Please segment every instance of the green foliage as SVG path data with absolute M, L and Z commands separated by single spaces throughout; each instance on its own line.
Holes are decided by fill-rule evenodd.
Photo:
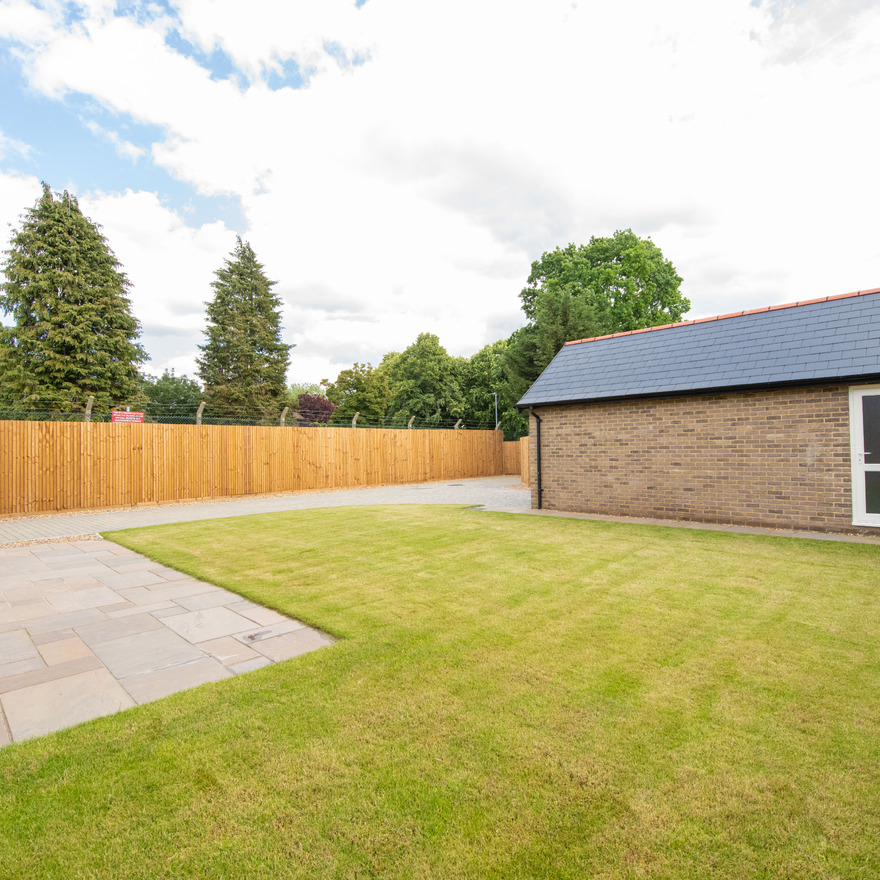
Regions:
M 650 238 L 642 240 L 629 229 L 615 232 L 611 238 L 592 237 L 588 245 L 569 245 L 544 254 L 533 263 L 527 286 L 521 293 L 522 307 L 530 323 L 508 339 L 507 368 L 513 385 L 521 396 L 536 379 L 565 342 L 575 339 L 627 331 L 679 321 L 690 307 L 690 302 L 680 294 L 681 277 Z
M 515 405 L 566 341 L 678 321 L 690 306 L 678 291 L 682 280 L 650 239 L 641 239 L 626 229 L 609 238 L 592 238 L 589 245 L 558 248 L 535 262 L 521 298 L 529 323 L 505 339 L 486 346 L 469 359 L 450 357 L 433 334 L 423 334 L 402 353 L 388 353 L 376 370 L 358 365 L 341 373 L 335 384 L 326 383 L 328 397 L 339 405 L 332 421 L 344 424 L 358 411 L 374 423 L 406 424 L 413 415 L 420 425 L 437 425 L 463 418 L 466 425 L 495 428 L 495 393 L 498 397 L 498 418 L 507 440 L 517 439 L 528 433 L 528 418 L 517 410 Z M 388 381 L 378 396 L 382 403 L 368 402 L 364 397 L 379 375 Z
M 203 354 L 197 361 L 209 410 L 240 413 L 268 418 L 275 417 L 283 407 L 287 392 L 286 379 L 290 346 L 281 342 L 280 298 L 271 290 L 276 282 L 268 280 L 249 243 L 238 240 L 235 249 L 212 283 L 215 298 L 207 304 L 207 344 L 199 347 Z
M 503 357 L 506 346 L 506 340 L 500 340 L 483 347 L 468 360 L 464 371 L 463 396 L 463 417 L 468 425 L 478 425 L 491 428 L 495 428 L 495 402 L 494 393 L 499 393 L 499 387 L 503 380 Z M 499 399 L 499 412 L 503 407 L 502 399 Z
M 465 405 L 462 384 L 463 365 L 448 354 L 434 334 L 422 333 L 415 342 L 389 363 L 388 370 L 391 399 L 389 405 L 390 421 L 395 424 L 405 424 L 413 415 L 421 425 L 436 426 L 451 420 L 456 420 L 463 415 Z
M 326 396 L 324 388 L 320 384 L 314 383 L 291 383 L 288 387 L 288 395 L 289 405 L 296 407 L 300 394 L 308 394 L 320 396 Z
M 98 227 L 81 213 L 77 199 L 66 191 L 57 197 L 44 182 L 42 196 L 24 216 L 21 229 L 13 234 L 4 265 L 5 281 L 0 288 L 0 308 L 13 318 L 13 326 L 0 328 L 0 386 L 6 402 L 28 410 L 63 412 L 83 409 L 90 394 L 95 397 L 94 412 L 107 411 L 113 405 L 142 403 L 137 365 L 149 359 L 139 342 L 140 325 L 130 312 L 129 283 Z
M 585 296 L 579 296 L 575 284 L 559 282 L 555 279 L 549 279 L 545 287 L 538 292 L 535 301 L 535 347 L 538 363 L 548 364 L 567 341 L 597 335 L 600 324 L 596 317 L 596 308 Z
M 541 362 L 538 351 L 538 333 L 536 325 L 528 324 L 513 332 L 507 341 L 507 347 L 504 355 L 506 372 L 512 396 L 518 401 L 526 392 L 547 364 Z
M 622 332 L 679 321 L 690 307 L 690 302 L 680 294 L 681 278 L 670 261 L 666 260 L 660 250 L 650 239 L 641 239 L 628 229 L 616 231 L 611 238 L 592 237 L 588 245 L 571 245 L 544 254 L 540 260 L 533 262 L 527 285 L 520 294 L 523 311 L 532 322 L 539 319 L 538 296 L 552 280 L 576 297 L 583 297 L 593 310 L 596 328 L 599 334 Z
M 521 417 L 515 407 L 517 398 L 512 391 L 506 367 L 508 340 L 499 340 L 484 347 L 470 358 L 465 367 L 463 389 L 464 403 L 463 418 L 468 426 L 494 429 L 496 424 L 495 394 L 497 394 L 497 416 L 507 439 L 515 439 L 527 432 L 527 418 Z
M 185 375 L 176 376 L 173 370 L 166 370 L 160 378 L 145 375 L 141 377 L 143 391 L 147 399 L 146 410 L 148 417 L 160 418 L 175 416 L 194 416 L 202 399 L 202 392 L 198 383 Z
M 523 395 L 512 384 L 506 368 L 507 340 L 501 340 L 486 346 L 469 359 L 449 356 L 435 335 L 423 333 L 404 353 L 386 353 L 378 367 L 358 363 L 341 372 L 334 383 L 323 382 L 328 399 L 338 405 L 330 423 L 348 425 L 356 412 L 360 413 L 358 424 L 404 426 L 413 415 L 417 427 L 446 425 L 462 418 L 466 427 L 495 428 L 495 402 L 494 393 L 498 393 L 498 416 L 507 439 L 517 439 L 528 432 L 528 420 L 515 409 L 515 402 Z
M 354 363 L 351 368 L 341 371 L 333 384 L 323 379 L 322 384 L 326 390 L 326 398 L 337 406 L 331 418 L 331 424 L 341 424 L 350 423 L 356 413 L 360 413 L 359 419 L 362 423 L 370 425 L 383 425 L 385 420 L 390 396 L 387 371 L 381 367 L 375 369 L 369 364 Z

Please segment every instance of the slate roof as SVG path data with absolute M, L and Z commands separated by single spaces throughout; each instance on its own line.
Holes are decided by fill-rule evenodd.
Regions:
M 603 400 L 732 390 L 836 381 L 880 379 L 880 288 L 872 290 L 743 312 L 567 343 L 519 402 L 520 409 L 534 405 L 563 405 Z

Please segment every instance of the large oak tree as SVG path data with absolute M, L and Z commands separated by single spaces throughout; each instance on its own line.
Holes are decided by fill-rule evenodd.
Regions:
M 587 245 L 569 245 L 543 254 L 540 260 L 533 262 L 527 285 L 519 295 L 529 323 L 509 337 L 506 359 L 512 386 L 520 397 L 536 379 L 566 341 L 582 338 L 634 330 L 679 321 L 690 308 L 690 302 L 679 292 L 682 280 L 673 265 L 650 239 L 642 239 L 628 229 L 616 231 L 612 237 L 592 237 Z

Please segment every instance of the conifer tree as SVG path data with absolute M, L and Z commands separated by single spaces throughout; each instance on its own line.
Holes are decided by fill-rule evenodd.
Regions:
M 7 406 L 61 413 L 84 408 L 90 394 L 95 397 L 94 411 L 108 410 L 113 404 L 137 404 L 139 396 L 137 365 L 149 359 L 139 342 L 140 324 L 131 314 L 127 279 L 98 226 L 82 215 L 76 199 L 66 191 L 58 197 L 44 182 L 42 197 L 24 214 L 21 229 L 13 234 L 4 265 L 5 281 L 0 287 L 0 309 L 13 318 L 13 326 L 0 328 L 0 383 Z
M 281 342 L 280 298 L 271 290 L 276 282 L 268 280 L 251 246 L 239 238 L 236 247 L 212 283 L 215 298 L 207 304 L 207 343 L 199 348 L 203 353 L 197 362 L 209 410 L 244 417 L 275 417 L 284 404 L 290 346 Z

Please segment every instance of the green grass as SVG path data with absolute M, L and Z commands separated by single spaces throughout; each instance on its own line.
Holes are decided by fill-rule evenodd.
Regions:
M 401 507 L 307 511 L 132 530 L 112 539 L 340 636 L 334 647 L 0 751 L 0 876 L 12 878 L 528 878 L 875 878 L 880 876 L 880 550 L 871 546 L 475 512 L 457 508 Z

